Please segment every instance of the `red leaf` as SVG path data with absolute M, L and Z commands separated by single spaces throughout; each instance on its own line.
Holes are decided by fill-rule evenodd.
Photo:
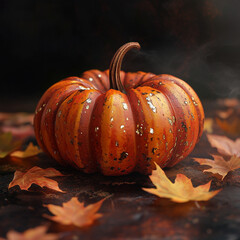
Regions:
M 20 189 L 23 190 L 28 190 L 31 186 L 32 184 L 36 184 L 40 186 L 41 187 L 47 187 L 56 191 L 64 192 L 58 187 L 58 183 L 54 180 L 45 177 L 65 176 L 53 168 L 42 169 L 42 168 L 36 166 L 25 172 L 17 171 L 15 172 L 13 181 L 10 183 L 8 188 L 10 188 L 16 185 L 19 185 Z

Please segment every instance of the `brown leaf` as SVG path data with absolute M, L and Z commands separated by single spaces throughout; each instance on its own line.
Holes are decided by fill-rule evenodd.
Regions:
M 0 158 L 5 158 L 7 156 L 21 145 L 21 141 L 14 141 L 11 133 L 9 132 L 5 133 L 0 134 Z
M 57 181 L 53 180 L 45 177 L 65 176 L 64 175 L 60 173 L 60 172 L 53 168 L 42 169 L 42 168 L 35 166 L 27 171 L 27 172 L 16 171 L 14 175 L 13 181 L 10 183 L 8 188 L 10 188 L 16 185 L 19 185 L 20 189 L 23 190 L 28 190 L 31 186 L 33 184 L 39 185 L 41 187 L 47 187 L 56 191 L 64 192 L 59 188 Z
M 212 172 L 212 173 L 221 175 L 223 180 L 228 173 L 229 172 L 237 169 L 240 168 L 240 158 L 234 155 L 231 158 L 229 161 L 225 161 L 223 157 L 221 156 L 213 155 L 211 156 L 215 159 L 214 160 L 198 158 L 194 158 L 195 161 L 202 165 L 206 165 L 211 166 L 211 168 L 203 171 L 204 172 Z
M 103 216 L 102 215 L 102 214 L 97 213 L 105 199 L 103 199 L 97 203 L 91 204 L 86 207 L 84 207 L 84 203 L 78 201 L 77 197 L 73 197 L 70 201 L 63 203 L 63 207 L 50 204 L 46 205 L 50 212 L 56 216 L 44 216 L 52 220 L 60 223 L 65 225 L 69 225 L 72 224 L 79 227 L 85 227 L 93 224 L 95 220 Z
M 216 147 L 219 153 L 224 154 L 222 155 L 227 155 L 231 156 L 235 155 L 239 157 L 240 155 L 240 138 L 239 138 L 234 141 L 230 139 L 225 136 L 213 135 L 207 134 L 207 137 L 212 147 Z
M 58 239 L 58 235 L 56 234 L 50 234 L 46 233 L 47 231 L 47 227 L 45 226 L 40 226 L 35 228 L 29 229 L 22 233 L 17 232 L 13 230 L 12 230 L 7 233 L 7 237 L 6 240 L 56 240 Z
M 159 196 L 157 197 L 169 198 L 173 201 L 175 202 L 182 203 L 190 201 L 206 201 L 210 199 L 215 196 L 215 195 L 221 191 L 221 189 L 209 192 L 211 181 L 204 185 L 201 185 L 197 187 L 193 187 L 191 180 L 184 175 L 182 174 L 177 174 L 176 178 L 174 183 L 171 182 L 166 175 L 162 169 L 156 164 L 156 170 L 153 170 L 152 174 L 150 178 L 152 182 L 156 187 L 157 188 L 143 188 L 143 190 L 150 193 Z
M 11 152 L 11 156 L 21 158 L 26 158 L 34 156 L 42 152 L 38 147 L 33 145 L 33 143 L 29 143 L 29 144 L 26 149 L 27 150 L 21 151 L 16 151 L 12 153 Z

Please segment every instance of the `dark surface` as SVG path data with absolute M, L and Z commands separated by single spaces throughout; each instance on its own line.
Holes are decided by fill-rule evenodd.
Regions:
M 31 159 L 19 160 L 8 158 L 0 161 L 0 236 L 3 237 L 11 229 L 21 232 L 29 228 L 33 228 L 40 225 L 49 225 L 49 232 L 60 234 L 60 239 L 156 239 L 175 240 L 202 239 L 235 240 L 240 239 L 240 170 L 229 173 L 222 182 L 219 176 L 208 173 L 203 173 L 202 170 L 208 168 L 193 161 L 192 157 L 210 157 L 208 153 L 216 153 L 216 149 L 210 148 L 205 133 L 191 155 L 171 169 L 166 169 L 166 173 L 171 180 L 175 180 L 176 174 L 181 173 L 192 179 L 194 186 L 206 183 L 212 179 L 211 190 L 224 188 L 217 196 L 206 202 L 191 202 L 180 204 L 148 194 L 140 189 L 144 187 L 153 187 L 148 177 L 138 174 L 119 177 L 106 177 L 99 174 L 87 175 L 74 170 L 61 167 L 53 160 L 42 154 Z M 79 200 L 88 204 L 93 203 L 103 198 L 107 197 L 99 211 L 104 215 L 93 226 L 82 229 L 71 226 L 63 226 L 46 219 L 41 215 L 50 213 L 43 205 L 51 203 L 59 205 L 67 201 L 73 196 L 77 196 Z M 31 187 L 29 191 L 22 191 L 16 186 L 8 190 L 7 186 L 13 178 L 13 172 L 17 169 L 23 169 L 36 165 L 44 168 L 54 167 L 69 176 L 54 178 L 66 193 L 59 193 L 45 188 L 43 189 L 35 185 Z M 212 116 L 216 108 L 216 102 L 206 102 L 205 107 L 207 116 Z M 225 134 L 215 126 L 217 134 Z M 24 144 L 35 139 L 28 138 Z
M 95 68 L 102 70 L 109 68 L 111 59 L 118 48 L 127 42 L 138 41 L 142 47 L 140 53 L 129 53 L 124 61 L 123 69 L 127 71 L 135 71 L 140 70 L 157 74 L 165 73 L 174 75 L 187 81 L 198 93 L 201 98 L 232 97 L 239 96 L 239 84 L 240 70 L 239 66 L 240 50 L 240 30 L 239 26 L 240 18 L 239 12 L 240 6 L 240 0 L 137 0 L 125 1 L 99 0 L 90 1 L 72 0 L 0 0 L 0 10 L 1 68 L 1 83 L 0 94 L 12 98 L 28 95 L 40 97 L 45 90 L 54 83 L 69 76 L 78 76 L 84 71 Z

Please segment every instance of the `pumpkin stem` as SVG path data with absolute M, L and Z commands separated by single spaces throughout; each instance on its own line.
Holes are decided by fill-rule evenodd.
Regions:
M 110 65 L 109 70 L 110 88 L 119 90 L 124 93 L 126 93 L 126 91 L 121 81 L 120 76 L 120 72 L 123 58 L 128 51 L 133 48 L 140 49 L 140 44 L 136 42 L 130 42 L 123 45 L 123 46 L 118 49 L 113 58 Z

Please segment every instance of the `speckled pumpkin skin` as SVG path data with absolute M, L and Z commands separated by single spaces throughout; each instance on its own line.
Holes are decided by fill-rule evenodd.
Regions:
M 34 121 L 34 126 L 37 142 L 44 151 L 62 164 L 69 164 L 87 173 L 100 171 L 105 175 L 110 175 L 114 176 L 127 174 L 135 171 L 145 174 L 151 174 L 155 162 L 162 167 L 171 167 L 186 157 L 193 149 L 202 134 L 203 129 L 204 113 L 202 105 L 197 95 L 187 83 L 171 75 L 157 75 L 142 72 L 130 73 L 121 72 L 121 80 L 126 90 L 126 94 L 110 88 L 109 79 L 109 71 L 90 70 L 83 73 L 81 77 L 69 77 L 51 86 L 42 97 L 37 106 Z

